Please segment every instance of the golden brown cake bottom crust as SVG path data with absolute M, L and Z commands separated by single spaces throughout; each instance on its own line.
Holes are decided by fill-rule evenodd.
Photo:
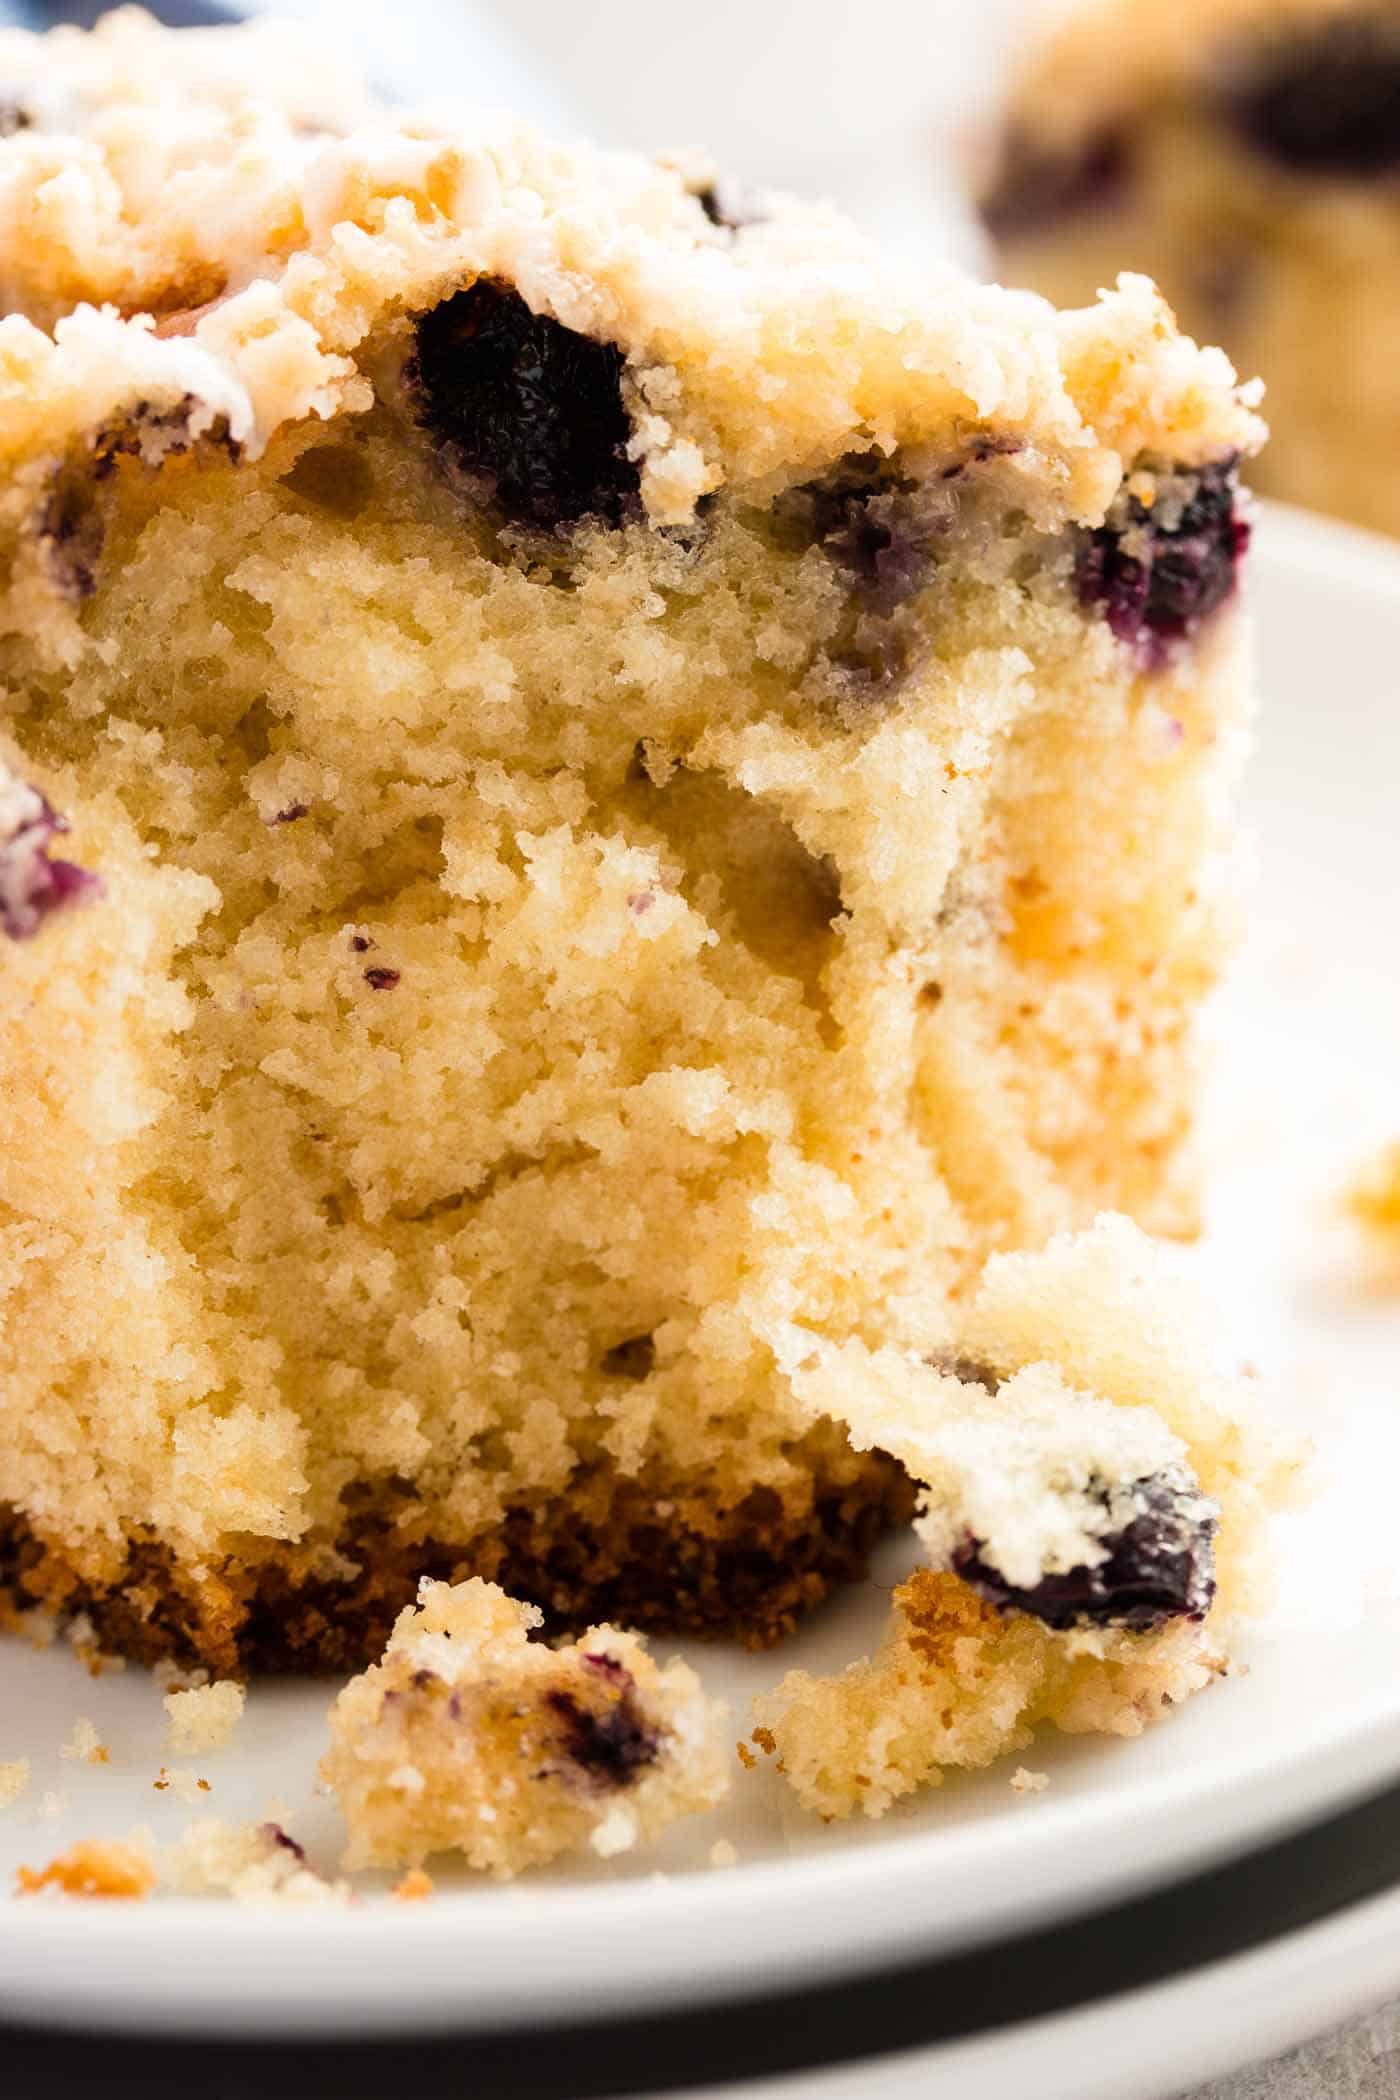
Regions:
M 292 1546 L 249 1566 L 228 1562 L 195 1573 L 159 1542 L 133 1540 L 123 1575 L 99 1587 L 79 1573 L 60 1543 L 44 1541 L 15 1510 L 0 1504 L 0 1601 L 10 1612 L 30 1607 L 89 1616 L 99 1647 L 148 1664 L 166 1658 L 228 1676 L 254 1671 L 352 1671 L 379 1655 L 400 1609 L 414 1601 L 420 1576 L 453 1582 L 478 1574 L 543 1607 L 550 1630 L 576 1629 L 605 1620 L 644 1630 L 731 1637 L 757 1649 L 773 1644 L 836 1585 L 864 1575 L 871 1550 L 887 1529 L 911 1516 L 915 1489 L 895 1462 L 878 1453 L 845 1461 L 840 1478 L 814 1479 L 810 1504 L 794 1512 L 771 1489 L 754 1489 L 740 1504 L 717 1508 L 700 1497 L 666 1499 L 663 1519 L 654 1492 L 600 1473 L 536 1509 L 514 1509 L 497 1531 L 465 1545 L 450 1545 L 418 1534 L 392 1494 L 351 1509 L 336 1550 L 357 1572 L 329 1578 L 304 1547 Z

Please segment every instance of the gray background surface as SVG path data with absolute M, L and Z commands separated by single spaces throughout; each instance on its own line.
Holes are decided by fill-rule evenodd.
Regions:
M 1241 2072 L 1181 2096 L 1179 2100 L 1400 2100 L 1400 2005 L 1392 2004 L 1271 2062 Z

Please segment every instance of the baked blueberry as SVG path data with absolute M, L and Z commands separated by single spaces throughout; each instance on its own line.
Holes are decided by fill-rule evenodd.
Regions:
M 888 615 L 909 600 L 932 579 L 939 524 L 919 482 L 879 453 L 846 454 L 826 476 L 789 491 L 779 506 L 779 524 L 787 536 L 819 546 L 848 581 L 866 609 Z
M 1121 493 L 1104 525 L 1085 538 L 1075 567 L 1080 602 L 1100 609 L 1116 637 L 1159 657 L 1164 645 L 1188 634 L 1233 593 L 1239 563 L 1249 542 L 1249 525 L 1239 512 L 1235 462 L 1224 460 L 1185 477 L 1163 478 L 1150 507 L 1138 494 Z
M 53 914 L 97 897 L 102 887 L 98 876 L 63 859 L 49 858 L 51 842 L 69 829 L 66 820 L 55 811 L 44 796 L 23 782 L 0 779 L 0 931 L 16 942 L 32 938 Z
M 553 533 L 591 518 L 618 527 L 637 506 L 640 484 L 637 467 L 626 455 L 632 427 L 621 394 L 624 357 L 614 345 L 592 339 L 530 309 L 518 292 L 486 277 L 427 312 L 418 322 L 415 353 L 404 375 L 421 423 L 438 443 L 449 466 L 509 523 Z
M 621 1685 L 616 1704 L 599 1713 L 565 1689 L 554 1689 L 545 1694 L 545 1704 L 563 1725 L 563 1749 L 569 1760 L 595 1782 L 615 1789 L 627 1785 L 635 1772 L 655 1761 L 660 1748 L 655 1730 L 648 1727 L 637 1710 L 630 1675 Z
M 1032 1587 L 1013 1586 L 983 1556 L 979 1543 L 971 1540 L 954 1558 L 955 1570 L 980 1596 L 1000 1609 L 1025 1612 L 1057 1630 L 1083 1623 L 1146 1631 L 1179 1617 L 1199 1622 L 1207 1613 L 1215 1595 L 1214 1539 L 1217 1515 L 1193 1481 L 1159 1476 L 1135 1481 L 1112 1500 L 1127 1499 L 1133 1513 L 1119 1530 L 1103 1538 L 1107 1556 L 1099 1563 L 1046 1574 Z

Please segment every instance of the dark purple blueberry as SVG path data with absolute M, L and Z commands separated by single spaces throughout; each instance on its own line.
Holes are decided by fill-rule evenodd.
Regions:
M 545 1703 L 562 1724 L 564 1755 L 598 1785 L 617 1790 L 629 1784 L 634 1774 L 655 1761 L 661 1748 L 656 1732 L 647 1726 L 638 1712 L 630 1675 L 624 1671 L 625 1681 L 615 1704 L 602 1714 L 595 1713 L 567 1692 L 558 1689 L 545 1695 Z
M 852 692 L 876 696 L 894 692 L 914 668 L 923 651 L 923 637 L 902 609 L 931 582 L 936 570 L 940 545 L 955 515 L 956 498 L 942 487 L 943 475 L 928 481 L 904 473 L 898 460 L 874 452 L 848 454 L 820 478 L 785 492 L 775 507 L 774 520 L 780 543 L 798 550 L 818 546 L 844 580 L 849 594 L 848 610 L 825 648 L 825 659 Z
M 631 1675 L 617 1658 L 605 1652 L 595 1651 L 584 1651 L 581 1655 L 581 1664 L 598 1676 L 620 1687 Z
M 623 354 L 615 345 L 595 340 L 532 311 L 517 291 L 485 277 L 422 316 L 405 379 L 422 425 L 437 442 L 450 471 L 511 523 L 544 532 L 562 531 L 589 517 L 618 527 L 637 509 L 640 486 L 638 467 L 626 455 L 632 427 L 622 397 Z
M 78 467 L 60 468 L 37 519 L 37 536 L 54 584 L 64 597 L 77 602 L 90 597 L 96 589 L 97 573 L 106 531 L 94 501 L 91 475 Z
M 355 934 L 350 937 L 350 947 L 353 952 L 362 954 L 371 951 L 375 944 L 370 938 L 360 934 Z
M 18 783 L 0 792 L 0 928 L 12 941 L 31 939 L 51 916 L 82 903 L 95 900 L 102 892 L 100 877 L 65 860 L 49 858 L 48 849 L 53 839 L 67 832 L 68 824 L 38 791 Z
M 1151 510 L 1133 496 L 1120 493 L 1106 523 L 1085 538 L 1076 562 L 1076 585 L 1081 604 L 1099 609 L 1118 639 L 1143 649 L 1150 661 L 1160 661 L 1168 644 L 1187 635 L 1233 593 L 1239 563 L 1249 543 L 1249 526 L 1239 512 L 1235 461 L 1229 459 L 1191 474 L 1184 503 L 1166 487 Z
M 1277 163 L 1303 174 L 1366 179 L 1400 170 L 1400 22 L 1376 13 L 1345 16 L 1315 24 L 1239 55 L 1222 87 L 1222 107 L 1236 130 L 1253 147 Z
M 1123 134 L 1113 130 L 1097 133 L 1070 151 L 1057 152 L 1016 133 L 1005 141 L 995 182 L 980 204 L 981 217 L 989 232 L 999 239 L 1035 232 L 1062 219 L 1092 211 L 1103 211 L 1119 203 L 1130 185 L 1133 170 L 1131 150 Z
M 306 817 L 309 813 L 309 805 L 300 801 L 292 803 L 275 813 L 272 822 L 279 826 L 296 822 Z
M 56 585 L 69 599 L 80 600 L 93 594 L 106 531 L 95 496 L 97 486 L 111 478 L 121 458 L 137 459 L 151 473 L 157 472 L 169 458 L 190 452 L 195 447 L 218 449 L 236 461 L 242 447 L 230 437 L 226 420 L 220 417 L 196 440 L 192 434 L 197 398 L 188 393 L 172 405 L 159 410 L 143 399 L 94 434 L 86 451 L 67 460 L 55 473 L 35 528 Z
M 788 491 L 780 500 L 776 514 L 783 537 L 818 546 L 847 578 L 866 609 L 887 616 L 913 597 L 932 579 L 940 537 L 949 519 L 946 505 L 937 514 L 926 499 L 921 482 L 901 472 L 894 462 L 875 452 L 845 455 L 825 476 Z
M 392 967 L 377 965 L 366 969 L 363 974 L 365 982 L 375 991 L 383 991 L 395 988 L 401 980 L 401 973 Z
M 1136 1481 L 1128 1488 L 1135 1514 L 1121 1530 L 1103 1540 L 1108 1557 L 1099 1564 L 1043 1576 L 1032 1589 L 1011 1585 L 984 1557 L 978 1541 L 971 1541 L 954 1556 L 954 1569 L 977 1593 L 1000 1610 L 1025 1612 L 1058 1631 L 1080 1623 L 1147 1631 L 1177 1617 L 1200 1621 L 1210 1608 L 1216 1589 L 1213 1541 L 1218 1519 L 1193 1481 L 1156 1476 Z

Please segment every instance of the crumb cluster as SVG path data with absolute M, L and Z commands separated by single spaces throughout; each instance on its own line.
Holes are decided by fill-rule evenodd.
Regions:
M 593 1628 L 576 1643 L 553 1649 L 530 1637 L 540 1624 L 539 1611 L 476 1579 L 457 1586 L 424 1583 L 418 1605 L 401 1616 L 383 1660 L 344 1688 L 331 1711 L 331 1749 L 320 1767 L 350 1826 L 347 1867 L 419 1865 L 434 1852 L 458 1852 L 472 1866 L 503 1878 L 579 1847 L 607 1859 L 653 1837 L 673 1820 L 714 1806 L 729 1789 L 729 1762 L 722 1736 L 726 1710 L 706 1700 L 693 1670 L 677 1659 L 658 1669 L 638 1636 L 606 1627 Z
M 176 1755 L 194 1755 L 221 1747 L 228 1741 L 243 1713 L 246 1694 L 242 1685 L 228 1680 L 164 1693 L 163 1701 L 168 1720 L 166 1748 Z

